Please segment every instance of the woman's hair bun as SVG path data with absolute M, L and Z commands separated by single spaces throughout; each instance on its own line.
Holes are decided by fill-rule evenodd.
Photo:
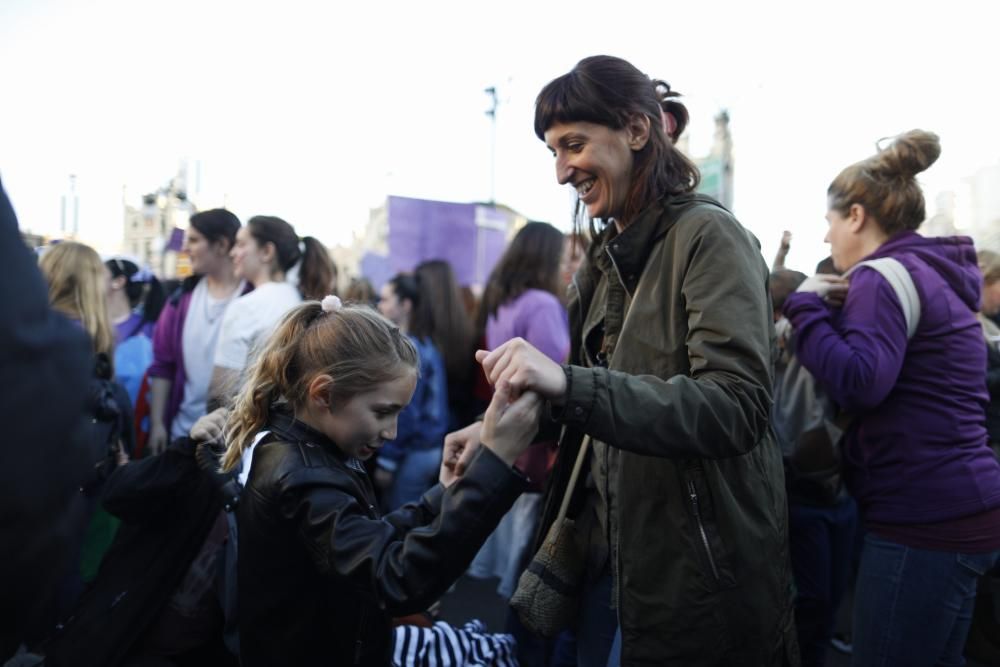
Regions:
M 889 145 L 881 146 L 885 140 L 879 141 L 880 147 L 872 170 L 888 178 L 910 179 L 929 168 L 940 157 L 941 149 L 938 135 L 924 130 L 915 129 L 891 138 Z

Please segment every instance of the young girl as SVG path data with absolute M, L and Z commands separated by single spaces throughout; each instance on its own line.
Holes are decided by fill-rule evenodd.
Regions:
M 318 298 L 329 292 L 334 276 L 333 265 L 326 250 L 318 240 L 308 237 L 300 240 L 293 227 L 281 218 L 270 216 L 255 216 L 237 232 L 235 244 L 230 254 L 236 276 L 252 284 L 255 290 L 237 299 L 225 313 L 215 353 L 210 398 L 220 399 L 234 388 L 240 371 L 248 365 L 248 358 L 258 342 L 264 340 L 285 314 L 305 298 Z
M 439 483 L 417 502 L 380 517 L 372 485 L 361 464 L 396 434 L 396 417 L 410 399 L 416 383 L 417 351 L 399 329 L 366 306 L 341 306 L 336 296 L 296 306 L 285 318 L 249 368 L 248 377 L 229 418 L 223 468 L 230 471 L 242 462 L 241 480 L 245 485 L 238 510 L 241 657 L 244 665 L 390 665 L 391 617 L 419 612 L 438 599 L 468 565 L 474 554 L 524 487 L 526 480 L 511 467 L 514 460 L 527 447 L 537 427 L 540 400 L 528 392 L 509 405 L 506 385 L 500 388 L 486 415 L 481 435 L 484 446 L 460 478 L 455 475 L 461 448 L 447 445 Z

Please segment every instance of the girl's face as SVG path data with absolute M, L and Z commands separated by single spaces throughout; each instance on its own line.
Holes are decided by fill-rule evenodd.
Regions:
M 556 123 L 544 133 L 545 144 L 555 156 L 557 181 L 561 184 L 571 184 L 586 207 L 590 217 L 604 220 L 620 217 L 624 210 L 630 186 L 634 160 L 632 144 L 634 140 L 628 129 L 614 130 L 605 126 L 588 122 Z
M 316 424 L 309 424 L 319 430 L 336 443 L 344 454 L 362 460 L 367 460 L 375 454 L 386 440 L 393 440 L 396 436 L 398 415 L 411 400 L 416 384 L 417 378 L 415 370 L 408 368 L 398 378 L 378 384 L 368 391 L 355 395 L 345 403 L 330 410 L 325 410 L 315 418 Z
M 236 236 L 236 241 L 230 254 L 236 277 L 252 282 L 266 266 L 263 249 L 250 232 L 248 228 L 244 226 L 239 229 Z

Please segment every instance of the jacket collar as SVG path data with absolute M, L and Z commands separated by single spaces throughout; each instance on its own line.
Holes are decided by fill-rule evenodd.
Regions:
M 606 275 L 615 268 L 622 283 L 630 294 L 634 293 L 643 269 L 656 242 L 666 234 L 687 210 L 699 204 L 710 204 L 723 209 L 722 205 L 707 196 L 692 193 L 673 196 L 666 196 L 646 207 L 637 217 L 635 221 L 619 233 L 614 225 L 610 224 L 602 234 L 600 241 L 602 251 L 597 259 L 598 265 Z
M 268 427 L 278 438 L 290 442 L 307 443 L 321 447 L 339 460 L 347 462 L 349 457 L 337 446 L 335 442 L 316 429 L 295 418 L 286 408 L 272 408 L 268 421 Z

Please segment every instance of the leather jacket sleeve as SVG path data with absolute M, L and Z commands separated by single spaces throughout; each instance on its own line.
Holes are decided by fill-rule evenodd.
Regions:
M 615 447 L 645 455 L 672 458 L 724 458 L 747 453 L 767 434 L 771 401 L 773 325 L 766 280 L 767 270 L 751 235 L 727 216 L 711 214 L 677 223 L 678 233 L 685 235 L 676 245 L 684 250 L 671 260 L 685 263 L 681 289 L 687 315 L 686 348 L 690 372 L 666 378 L 650 374 L 632 374 L 600 367 L 567 366 L 567 394 L 563 409 L 553 417 Z
M 482 447 L 464 476 L 447 489 L 439 486 L 427 493 L 418 504 L 408 505 L 382 519 L 374 518 L 359 498 L 354 480 L 341 475 L 330 475 L 318 480 L 314 469 L 299 477 L 294 473 L 286 478 L 281 514 L 296 525 L 296 532 L 322 575 L 345 580 L 361 594 L 370 595 L 381 608 L 395 617 L 420 612 L 437 600 L 468 566 L 480 547 L 526 485 L 524 478 L 494 455 L 488 448 Z

